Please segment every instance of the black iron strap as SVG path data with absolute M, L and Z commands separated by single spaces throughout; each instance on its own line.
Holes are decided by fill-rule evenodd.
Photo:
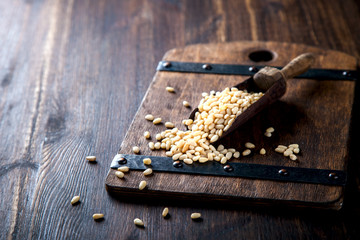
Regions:
M 301 168 L 295 167 L 288 167 L 258 164 L 238 163 L 233 162 L 224 166 L 214 160 L 203 164 L 197 163 L 190 165 L 185 164 L 181 161 L 174 161 L 170 158 L 166 157 L 161 157 L 137 155 L 119 154 L 114 157 L 110 168 L 116 169 L 122 166 L 127 166 L 132 170 L 144 170 L 149 167 L 153 169 L 154 172 L 163 172 L 189 174 L 203 175 L 218 176 L 237 177 L 255 179 L 271 180 L 289 182 L 311 183 L 315 184 L 344 186 L 347 178 L 345 171 L 322 169 Z M 143 165 L 143 158 L 151 158 L 152 160 L 151 166 Z
M 218 74 L 231 75 L 240 75 L 251 76 L 265 66 L 238 65 L 226 64 L 216 64 L 198 63 L 192 62 L 160 61 L 157 68 L 157 71 L 183 72 L 190 73 Z M 323 69 L 310 69 L 306 72 L 296 77 L 297 78 L 302 78 L 324 80 L 348 80 L 355 81 L 358 77 L 358 72 L 351 70 L 345 70 Z M 280 69 L 283 67 L 275 67 Z

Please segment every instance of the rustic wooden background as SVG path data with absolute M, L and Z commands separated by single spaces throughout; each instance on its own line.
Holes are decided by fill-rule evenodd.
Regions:
M 0 239 L 310 239 L 339 239 L 360 237 L 360 162 L 360 155 L 356 150 L 359 140 L 360 129 L 355 123 L 360 121 L 358 93 L 353 114 L 352 143 L 349 162 L 350 174 L 343 211 L 329 212 L 312 210 L 300 211 L 278 207 L 264 208 L 209 206 L 177 202 L 157 203 L 134 203 L 109 196 L 103 185 L 112 158 L 117 151 L 129 125 L 154 74 L 157 63 L 168 49 L 189 44 L 246 40 L 265 40 L 301 43 L 342 51 L 360 58 L 360 2 L 355 0 L 253 0 L 234 1 L 116 0 L 47 0 L 1 0 L 0 6 Z M 195 223 L 189 219 L 190 212 L 202 212 L 203 220 Z M 98 157 L 98 164 L 89 164 L 84 161 L 85 155 L 93 154 Z M 134 226 L 133 221 L 135 217 L 143 218 L 146 227 L 142 230 Z M 81 204 L 72 207 L 68 201 L 76 194 L 81 195 Z M 165 204 L 169 206 L 171 217 L 167 220 L 162 219 L 161 212 Z M 105 214 L 104 221 L 94 222 L 91 215 L 97 211 Z

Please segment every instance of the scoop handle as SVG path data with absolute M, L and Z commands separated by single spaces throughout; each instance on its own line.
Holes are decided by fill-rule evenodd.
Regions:
M 286 66 L 281 69 L 281 73 L 285 76 L 285 79 L 290 79 L 303 73 L 307 71 L 313 63 L 315 58 L 314 59 L 314 54 L 310 53 L 306 53 L 302 54 L 290 61 Z

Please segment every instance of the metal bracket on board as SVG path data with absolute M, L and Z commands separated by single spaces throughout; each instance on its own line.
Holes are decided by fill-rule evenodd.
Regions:
M 257 71 L 266 66 L 255 65 L 243 65 L 221 64 L 214 64 L 190 62 L 163 61 L 162 61 L 160 61 L 157 68 L 157 71 L 183 72 L 190 73 L 218 74 L 231 75 L 238 75 L 253 76 Z M 353 70 L 345 70 L 323 69 L 310 69 L 304 73 L 295 78 L 302 78 L 324 80 L 348 80 L 353 81 L 358 79 L 358 72 Z M 280 69 L 283 67 L 274 67 Z
M 271 180 L 289 182 L 309 183 L 316 184 L 340 186 L 345 186 L 347 176 L 344 171 L 323 169 L 300 168 L 296 167 L 287 167 L 270 165 L 239 163 L 230 163 L 224 166 L 215 161 L 200 164 L 195 162 L 194 164 L 190 165 L 185 164 L 181 161 L 174 161 L 168 157 L 147 156 L 139 155 L 117 154 L 112 161 L 111 166 L 112 169 L 116 169 L 122 166 L 126 166 L 133 170 L 144 170 L 149 167 L 151 167 L 154 172 L 163 172 L 202 175 L 235 177 L 237 177 L 256 179 Z M 143 165 L 143 158 L 151 158 L 152 160 L 151 166 Z

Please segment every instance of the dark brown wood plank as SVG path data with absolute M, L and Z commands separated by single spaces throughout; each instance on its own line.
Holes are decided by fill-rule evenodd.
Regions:
M 239 208 L 214 208 L 197 205 L 183 206 L 180 202 L 169 203 L 171 218 L 165 222 L 159 214 L 166 203 L 150 204 L 137 204 L 110 197 L 103 186 L 111 159 L 118 149 L 155 72 L 155 66 L 167 50 L 176 47 L 182 47 L 188 44 L 248 40 L 295 42 L 337 50 L 359 57 L 360 51 L 359 2 L 353 0 L 307 1 L 249 1 L 166 1 L 141 0 L 129 1 L 107 0 L 92 1 L 54 0 L 5 0 L 0 2 L 0 202 L 0 215 L 4 217 L 0 227 L 0 239 L 96 239 L 100 238 L 109 239 L 169 239 L 230 238 L 243 239 L 266 238 L 281 239 L 328 238 L 333 239 L 358 238 L 360 234 L 358 227 L 360 212 L 358 205 L 360 199 L 359 182 L 360 165 L 355 160 L 360 157 L 356 151 L 351 151 L 351 182 L 344 211 L 336 214 L 330 213 L 297 212 L 267 209 Z M 188 215 L 194 211 L 200 211 L 204 216 L 202 222 L 191 222 Z M 97 165 L 89 165 L 83 160 L 87 154 L 96 154 L 99 160 Z M 82 203 L 75 207 L 70 206 L 69 201 L 75 193 L 82 195 Z M 143 229 L 136 228 L 131 221 L 136 217 L 142 217 L 147 227 Z M 105 213 L 105 221 L 97 223 L 92 220 L 91 215 L 99 211 Z M 358 141 L 359 127 L 354 127 L 353 142 Z M 354 121 L 359 120 L 358 113 L 354 107 Z

